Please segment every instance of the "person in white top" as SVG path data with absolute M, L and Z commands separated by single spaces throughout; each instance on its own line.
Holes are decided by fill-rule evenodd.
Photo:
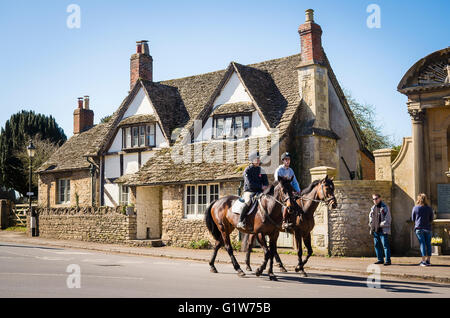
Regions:
M 286 152 L 282 154 L 281 161 L 282 159 L 283 164 L 278 167 L 274 174 L 274 179 L 278 182 L 279 177 L 292 178 L 291 184 L 295 192 L 292 194 L 299 196 L 301 191 L 299 184 L 297 180 L 294 172 L 292 168 L 290 168 L 290 161 L 291 157 L 290 153 Z M 288 221 L 287 214 L 283 219 L 282 228 L 287 229 L 291 228 L 294 225 Z M 300 215 L 303 214 L 303 210 L 299 206 L 299 211 Z
M 294 189 L 297 194 L 300 194 L 301 190 L 299 184 L 297 180 L 294 172 L 290 166 L 291 155 L 287 152 L 285 152 L 284 154 L 283 152 L 281 159 L 283 163 L 283 164 L 278 167 L 274 174 L 274 179 L 278 181 L 279 176 L 280 177 L 284 177 L 289 178 L 293 177 L 293 179 L 291 183 Z

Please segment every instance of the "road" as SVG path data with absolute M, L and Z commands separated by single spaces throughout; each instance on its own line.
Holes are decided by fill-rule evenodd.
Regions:
M 238 277 L 230 264 L 217 264 L 218 274 L 210 274 L 208 264 L 201 262 L 168 259 L 159 257 L 135 256 L 120 254 L 111 254 L 87 250 L 79 250 L 0 242 L 0 297 L 156 297 L 163 297 L 167 298 L 182 297 L 194 298 L 199 297 L 278 297 L 282 298 L 335 297 L 450 297 L 450 285 L 421 281 L 402 281 L 394 279 L 381 279 L 381 288 L 367 288 L 367 276 L 359 276 L 355 274 L 332 272 L 309 272 L 309 277 L 301 278 L 295 273 L 276 273 L 279 280 L 275 282 L 269 281 L 267 275 L 256 277 L 253 272 L 242 278 Z

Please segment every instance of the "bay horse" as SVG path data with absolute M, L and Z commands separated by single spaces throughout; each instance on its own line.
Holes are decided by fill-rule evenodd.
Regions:
M 291 184 L 292 178 L 281 178 L 266 189 L 261 196 L 257 206 L 252 214 L 247 216 L 245 229 L 238 231 L 249 234 L 261 234 L 256 236 L 264 251 L 264 260 L 260 267 L 256 270 L 256 276 L 260 276 L 266 267 L 269 260 L 270 260 L 268 273 L 270 280 L 276 280 L 273 270 L 273 257 L 276 252 L 276 244 L 281 228 L 284 210 L 293 208 L 296 204 L 293 195 L 293 189 Z M 232 212 L 232 204 L 240 197 L 234 196 L 226 196 L 211 203 L 206 210 L 205 215 L 205 222 L 208 229 L 216 241 L 215 244 L 212 257 L 209 263 L 211 272 L 218 273 L 214 264 L 218 251 L 223 245 L 230 256 L 234 268 L 240 277 L 246 276 L 234 256 L 229 234 L 235 229 L 239 219 L 239 215 Z M 269 236 L 269 248 L 267 248 L 265 235 Z
M 329 208 L 334 209 L 337 207 L 337 202 L 334 193 L 334 187 L 333 178 L 328 178 L 328 174 L 324 179 L 313 181 L 308 187 L 301 191 L 300 195 L 296 200 L 296 202 L 302 209 L 304 211 L 302 215 L 294 215 L 295 219 L 292 227 L 287 229 L 281 230 L 289 233 L 294 234 L 296 244 L 298 259 L 298 264 L 294 271 L 300 272 L 302 277 L 307 277 L 304 267 L 313 252 L 311 244 L 311 232 L 315 226 L 314 213 L 321 202 L 324 202 Z M 247 241 L 246 266 L 248 271 L 252 271 L 250 264 L 250 257 L 255 237 L 255 234 L 250 234 Z M 275 251 L 275 258 L 279 267 L 282 272 L 287 272 L 277 252 Z M 302 238 L 308 251 L 305 261 L 302 260 L 303 249 L 302 248 Z

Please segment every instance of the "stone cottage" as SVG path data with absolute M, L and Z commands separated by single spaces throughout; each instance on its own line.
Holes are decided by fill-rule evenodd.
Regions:
M 136 239 L 161 238 L 170 244 L 182 246 L 194 240 L 208 237 L 203 221 L 204 212 L 208 204 L 217 198 L 231 194 L 238 194 L 248 154 L 253 149 L 260 151 L 266 171 L 271 174 L 280 163 L 280 154 L 286 150 L 293 154 L 292 163 L 302 187 L 307 186 L 311 180 L 310 168 L 321 166 L 336 167 L 336 179 L 374 179 L 374 160 L 372 154 L 367 150 L 359 127 L 349 107 L 323 48 L 321 40 L 322 30 L 314 21 L 313 10 L 306 10 L 306 22 L 299 27 L 302 52 L 294 55 L 248 65 L 231 62 L 224 70 L 177 79 L 155 82 L 152 75 L 153 63 L 147 41 L 137 42 L 137 49 L 130 62 L 130 92 L 108 122 L 93 126 L 93 113 L 89 106 L 89 97 L 81 98 L 74 114 L 74 135 L 39 169 L 39 203 L 47 207 L 86 206 L 119 206 L 134 205 L 136 212 Z

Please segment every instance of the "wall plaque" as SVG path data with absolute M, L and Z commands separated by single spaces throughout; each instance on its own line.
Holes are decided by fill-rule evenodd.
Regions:
M 450 213 L 450 184 L 438 184 L 438 213 Z

